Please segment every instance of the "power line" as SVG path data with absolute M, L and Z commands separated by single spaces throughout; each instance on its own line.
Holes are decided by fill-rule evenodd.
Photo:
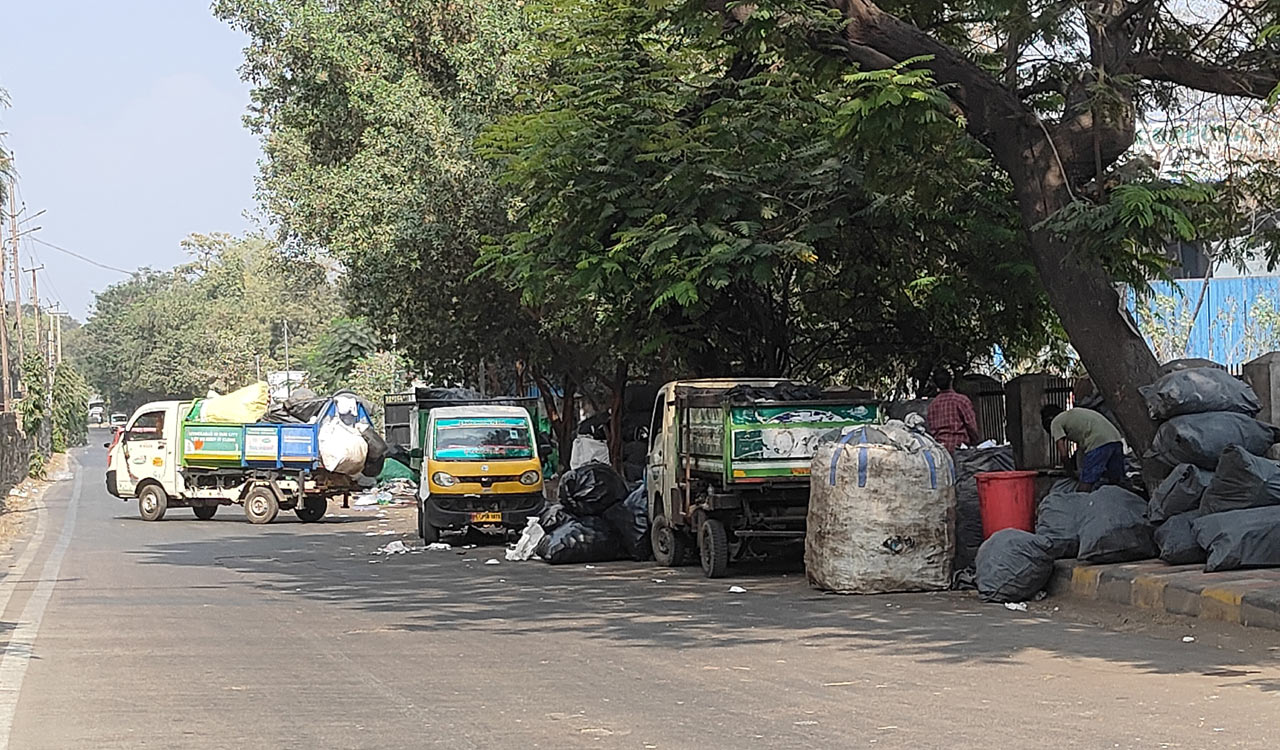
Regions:
M 102 263 L 75 252 L 46 241 L 37 237 L 32 237 L 33 241 L 73 257 L 97 267 L 129 276 L 137 275 L 135 271 L 130 271 Z

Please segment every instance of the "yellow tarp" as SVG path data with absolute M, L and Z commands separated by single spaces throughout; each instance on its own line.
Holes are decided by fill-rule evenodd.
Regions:
M 224 395 L 206 399 L 200 402 L 198 420 L 202 422 L 244 424 L 258 422 L 268 410 L 268 385 L 264 382 L 258 382 Z

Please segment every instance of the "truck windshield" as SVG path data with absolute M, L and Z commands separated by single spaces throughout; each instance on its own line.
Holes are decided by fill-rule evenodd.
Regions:
M 506 418 L 467 417 L 438 419 L 435 424 L 433 457 L 442 460 L 464 460 L 523 459 L 531 458 L 536 454 L 528 421 L 520 417 Z

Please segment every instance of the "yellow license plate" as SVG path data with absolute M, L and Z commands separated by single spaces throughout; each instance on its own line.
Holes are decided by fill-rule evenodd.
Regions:
M 478 512 L 471 514 L 470 519 L 472 523 L 502 523 L 502 514 L 499 512 Z

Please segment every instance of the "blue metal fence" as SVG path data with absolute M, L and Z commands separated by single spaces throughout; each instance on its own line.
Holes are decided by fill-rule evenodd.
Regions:
M 1185 357 L 1204 357 L 1229 366 L 1239 365 L 1269 351 L 1280 350 L 1280 275 L 1210 279 L 1198 312 L 1193 321 L 1192 316 L 1205 283 L 1202 279 L 1152 283 L 1152 294 L 1136 304 L 1131 295 L 1129 303 L 1142 332 L 1161 361 Z

